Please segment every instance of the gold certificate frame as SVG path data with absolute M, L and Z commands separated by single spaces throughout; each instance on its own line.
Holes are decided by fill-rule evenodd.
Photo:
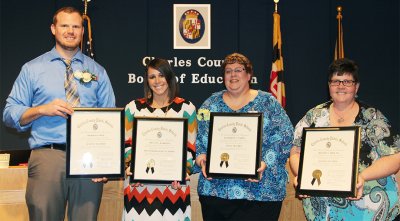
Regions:
M 74 108 L 74 113 L 68 117 L 67 122 L 66 170 L 66 178 L 95 178 L 106 177 L 110 179 L 124 178 L 124 160 L 123 156 L 124 152 L 124 108 Z
M 210 117 L 209 139 L 207 153 L 206 170 L 207 176 L 214 178 L 250 179 L 260 179 L 259 174 L 256 170 L 260 167 L 261 159 L 262 133 L 263 117 L 262 113 L 225 113 L 211 112 Z
M 298 179 L 297 194 L 313 196 L 342 197 L 356 197 L 356 186 L 358 174 L 358 164 L 360 144 L 360 127 L 356 126 L 350 127 L 330 127 L 308 128 L 303 128 L 301 154 L 299 166 Z
M 131 171 L 132 173 L 130 181 L 132 183 L 166 184 L 167 185 L 174 181 L 179 181 L 182 186 L 186 184 L 186 177 L 187 145 L 188 121 L 186 118 L 166 118 L 144 117 L 135 117 L 133 122 L 132 139 Z

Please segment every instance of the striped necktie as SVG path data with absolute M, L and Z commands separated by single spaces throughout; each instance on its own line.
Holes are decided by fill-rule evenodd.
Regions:
M 67 102 L 71 104 L 74 107 L 78 107 L 80 106 L 80 102 L 78 90 L 78 86 L 75 80 L 74 81 L 73 71 L 71 65 L 71 60 L 66 59 L 62 59 L 62 60 L 66 67 L 66 71 L 64 85 L 66 96 Z

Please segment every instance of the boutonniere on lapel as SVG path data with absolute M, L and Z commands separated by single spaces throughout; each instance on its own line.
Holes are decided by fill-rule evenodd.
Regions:
M 91 82 L 92 81 L 97 81 L 97 76 L 95 74 L 91 73 L 87 70 L 82 71 L 78 70 L 73 73 L 73 74 L 76 79 L 78 79 L 81 84 L 86 84 Z

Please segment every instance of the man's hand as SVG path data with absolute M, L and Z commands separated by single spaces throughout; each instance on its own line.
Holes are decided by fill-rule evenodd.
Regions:
M 65 118 L 69 117 L 66 115 L 71 115 L 73 112 L 73 108 L 70 104 L 63 100 L 58 98 L 56 99 L 55 99 L 51 102 L 47 104 L 43 105 L 40 106 L 38 110 L 41 115 L 44 116 L 59 116 Z
M 104 177 L 102 178 L 93 178 L 92 181 L 96 183 L 100 182 L 103 183 L 107 183 L 108 182 L 108 178 Z
M 73 107 L 69 104 L 63 100 L 59 98 L 55 99 L 51 102 L 50 103 L 34 107 L 32 107 L 26 110 L 23 114 L 20 119 L 20 125 L 26 125 L 39 118 L 43 116 L 59 116 L 64 118 L 67 119 L 69 114 L 70 116 L 73 112 Z

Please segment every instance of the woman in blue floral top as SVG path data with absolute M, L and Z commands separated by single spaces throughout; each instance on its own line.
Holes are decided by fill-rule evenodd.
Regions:
M 203 170 L 199 177 L 198 192 L 202 208 L 203 220 L 278 220 L 282 203 L 285 197 L 288 174 L 285 167 L 292 143 L 293 134 L 293 127 L 284 110 L 272 95 L 263 91 L 250 89 L 250 81 L 253 75 L 252 65 L 248 58 L 238 53 L 227 55 L 222 66 L 226 90 L 214 93 L 206 100 L 198 111 L 198 133 L 196 141 L 196 164 Z M 259 170 L 261 180 L 221 179 L 207 177 L 205 170 L 210 118 L 210 112 L 235 112 L 239 113 L 256 112 L 263 113 L 262 161 Z
M 359 173 L 357 185 L 357 196 L 353 198 L 313 197 L 303 198 L 303 207 L 307 220 L 392 220 L 399 214 L 400 208 L 397 183 L 395 177 L 400 165 L 400 136 L 393 131 L 388 121 L 380 111 L 356 99 L 356 95 L 359 87 L 358 66 L 352 61 L 348 59 L 338 59 L 329 66 L 329 91 L 332 99 L 309 110 L 296 126 L 294 140 L 290 158 L 290 164 L 294 174 L 297 175 L 302 137 L 302 131 L 304 127 L 361 126 L 361 145 L 358 165 Z M 297 185 L 297 176 L 293 182 Z

